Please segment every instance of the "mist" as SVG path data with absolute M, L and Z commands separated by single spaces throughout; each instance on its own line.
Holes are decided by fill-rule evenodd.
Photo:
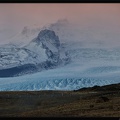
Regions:
M 69 3 L 63 4 L 51 4 L 47 3 L 47 4 L 38 3 L 38 4 L 33 3 L 31 4 L 0 4 L 0 44 L 4 44 L 10 42 L 11 39 L 8 39 L 14 36 L 18 33 L 22 31 L 22 29 L 26 26 L 28 26 L 32 28 L 34 26 L 42 28 L 42 27 L 47 25 L 48 24 L 54 23 L 60 19 L 67 19 L 69 22 L 70 26 L 68 30 L 67 34 L 72 34 L 72 36 L 69 40 L 85 42 L 89 47 L 89 44 L 93 44 L 97 42 L 98 44 L 98 41 L 101 45 L 108 45 L 109 47 L 113 47 L 120 46 L 120 4 L 110 4 L 112 3 L 106 4 L 102 3 L 98 4 L 94 3 L 95 4 L 87 3 L 80 3 L 74 4 L 76 3 L 68 4 Z

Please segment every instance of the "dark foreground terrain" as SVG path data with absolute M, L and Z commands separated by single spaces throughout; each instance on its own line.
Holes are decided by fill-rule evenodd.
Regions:
M 113 85 L 109 85 L 101 87 L 97 86 L 95 86 L 91 88 L 84 88 L 79 90 L 71 91 L 17 91 L 11 92 L 13 91 L 5 92 L 0 92 L 0 117 L 120 117 L 120 84 L 115 84 Z

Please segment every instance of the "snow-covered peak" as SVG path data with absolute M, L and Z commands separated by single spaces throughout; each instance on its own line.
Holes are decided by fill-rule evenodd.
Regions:
M 74 39 L 75 39 L 75 37 L 74 33 L 78 31 L 74 31 L 74 25 L 71 23 L 66 19 L 61 19 L 59 20 L 54 23 L 50 24 L 46 27 L 47 29 L 55 31 L 56 35 L 60 37 L 59 38 L 61 42 L 61 43 L 68 42 Z
M 30 42 L 27 46 L 24 47 L 28 49 L 29 49 L 29 50 L 34 52 L 38 54 L 42 59 L 44 55 L 44 60 L 48 60 L 52 62 L 52 63 L 56 62 L 55 63 L 59 62 L 60 58 L 60 54 L 61 56 L 60 51 L 61 53 L 60 48 L 60 42 L 59 38 L 55 33 L 54 31 L 46 29 L 42 30 L 41 30 L 37 37 Z
M 56 36 L 55 32 L 51 30 L 45 29 L 46 30 L 41 30 L 39 34 L 38 35 L 37 39 L 34 41 L 39 42 L 44 42 L 42 43 L 50 42 L 50 44 L 51 44 L 57 48 L 60 46 L 60 42 L 58 36 Z
M 41 27 L 36 25 L 33 25 L 29 26 L 25 26 L 20 30 L 18 31 L 20 32 L 18 32 L 10 38 L 9 39 L 10 43 L 16 45 L 20 47 L 22 47 L 26 45 L 33 39 L 37 36 L 41 29 Z
M 55 33 L 54 31 L 45 29 L 46 30 L 41 30 L 37 36 L 26 45 L 21 47 L 16 45 L 8 44 L 5 45 L 0 47 L 0 73 L 2 73 L 0 76 L 4 77 L 20 75 L 33 72 L 39 71 L 56 67 L 63 63 L 62 65 L 68 61 L 68 59 L 64 51 L 61 51 L 60 47 L 60 43 L 59 38 Z M 10 70 L 11 72 L 13 71 L 14 73 L 9 74 Z M 27 31 L 28 30 L 26 30 L 25 35 Z

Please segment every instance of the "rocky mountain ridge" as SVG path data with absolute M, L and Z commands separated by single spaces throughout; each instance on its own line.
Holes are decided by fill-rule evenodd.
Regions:
M 54 31 L 45 29 L 46 30 L 41 30 L 36 38 L 33 39 L 29 44 L 24 46 L 25 47 L 18 47 L 14 45 L 10 44 L 5 45 L 0 47 L 0 77 L 11 77 L 21 75 L 28 73 L 32 73 L 38 71 L 42 71 L 43 69 L 47 69 L 54 68 L 58 66 L 63 63 L 67 63 L 69 61 L 68 58 L 65 53 L 62 52 L 62 56 L 60 53 L 61 53 L 60 48 L 60 41 L 58 35 L 57 37 Z M 10 72 L 14 71 L 13 72 L 13 73 Z

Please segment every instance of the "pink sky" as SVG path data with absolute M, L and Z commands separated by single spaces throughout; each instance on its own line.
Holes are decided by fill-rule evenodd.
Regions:
M 44 4 L 42 3 L 32 4 L 34 3 L 12 4 L 13 3 L 9 4 L 8 3 L 6 4 L 0 4 L 0 24 L 7 24 L 5 23 L 12 24 L 17 24 L 15 25 L 24 24 L 44 24 L 56 21 L 56 20 L 66 18 L 74 22 L 81 23 L 91 21 L 103 20 L 103 22 L 107 19 L 109 23 L 110 20 L 110 22 L 114 20 L 115 21 L 120 21 L 120 4 L 114 4 L 108 3 L 110 4 L 104 3 L 97 3 L 99 4 L 93 3 L 95 4 L 89 3 L 75 3 L 77 4 L 69 3 L 55 3 L 57 4 L 48 3 Z
M 19 4 L 5 3 L 7 4 L 0 3 L 0 32 L 2 28 L 3 29 L 10 29 L 10 31 L 16 32 L 17 30 L 20 31 L 25 26 L 30 26 L 35 24 L 39 26 L 43 26 L 50 23 L 53 23 L 60 19 L 68 19 L 68 21 L 73 23 L 78 24 L 78 27 L 87 26 L 90 28 L 88 29 L 93 29 L 95 26 L 95 31 L 98 29 L 102 32 L 104 33 L 104 31 L 110 31 L 111 33 L 115 33 L 114 36 L 118 35 L 117 40 L 120 36 L 119 37 L 120 31 L 120 4 L 118 3 L 55 3 L 57 4 L 49 3 L 44 3 L 46 4 L 40 3 L 36 3 L 38 4 L 32 3 L 23 3 Z

